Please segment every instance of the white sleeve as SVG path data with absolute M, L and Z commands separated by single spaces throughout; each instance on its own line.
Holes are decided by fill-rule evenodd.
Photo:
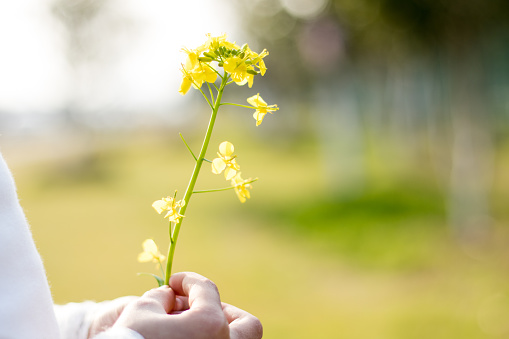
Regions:
M 27 222 L 18 200 L 14 182 L 5 162 L 0 153 L 0 338 L 49 339 L 59 338 L 58 327 L 53 309 L 52 298 L 41 259 L 37 251 Z
M 79 303 L 70 303 L 63 305 L 54 305 L 54 308 L 60 331 L 61 339 L 87 339 L 90 326 L 95 312 L 97 312 L 101 304 L 90 301 Z
M 93 337 L 93 339 L 144 339 L 144 337 L 142 336 L 137 332 L 125 327 L 112 327 L 112 328 Z
M 56 315 L 60 330 L 61 339 L 87 339 L 91 324 L 95 315 L 102 312 L 106 308 L 116 301 L 105 301 L 98 303 L 89 301 L 78 303 L 70 303 L 63 305 L 54 305 Z M 112 338 L 125 339 L 144 339 L 141 335 L 134 331 L 127 328 L 118 327 L 120 328 L 111 328 L 104 332 L 94 336 L 94 339 L 108 339 Z

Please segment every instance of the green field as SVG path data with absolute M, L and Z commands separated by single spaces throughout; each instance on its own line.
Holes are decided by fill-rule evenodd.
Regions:
M 241 205 L 232 191 L 193 196 L 181 232 L 175 260 L 175 271 L 196 271 L 212 279 L 219 286 L 223 300 L 248 310 L 259 317 L 264 325 L 265 338 L 426 339 L 456 339 L 505 338 L 509 336 L 509 253 L 506 210 L 508 178 L 507 155 L 501 148 L 493 200 L 495 222 L 483 239 L 467 242 L 457 240 L 448 227 L 446 194 L 420 163 L 396 168 L 390 163 L 370 167 L 369 180 L 361 191 L 341 190 L 341 184 L 331 185 L 330 177 L 324 174 L 324 159 L 318 145 L 312 137 L 293 138 L 271 137 L 258 131 L 237 133 L 220 126 L 211 146 L 227 139 L 235 144 L 244 177 L 259 177 L 252 191 L 252 199 Z M 152 202 L 178 189 L 182 194 L 192 169 L 193 161 L 175 131 L 164 137 L 156 133 L 64 139 L 55 141 L 4 147 L 4 153 L 16 177 L 20 198 L 46 266 L 56 302 L 109 299 L 125 295 L 139 295 L 156 284 L 150 277 L 137 277 L 138 272 L 155 272 L 153 265 L 137 263 L 136 259 L 144 239 L 153 238 L 163 249 L 167 247 L 167 225 L 151 207 Z M 207 163 L 197 183 L 197 189 L 224 187 L 224 177 L 211 174 Z M 201 141 L 189 131 L 188 142 L 196 149 Z M 210 148 L 208 155 L 213 158 L 216 149 Z

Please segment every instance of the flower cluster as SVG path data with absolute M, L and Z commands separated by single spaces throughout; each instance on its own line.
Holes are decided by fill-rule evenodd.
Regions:
M 222 67 L 224 71 L 237 85 L 242 86 L 246 84 L 251 88 L 256 75 L 265 75 L 267 68 L 263 59 L 269 54 L 267 50 L 257 53 L 251 50 L 246 43 L 241 47 L 233 43 L 226 40 L 226 33 L 218 37 L 213 37 L 208 33 L 208 38 L 206 43 L 193 50 L 185 48 L 183 50 L 187 56 L 185 64 L 183 64 L 181 69 L 183 76 L 179 91 L 184 96 L 192 86 L 197 89 L 200 89 L 204 83 L 214 83 L 220 73 L 214 66 Z M 279 109 L 276 105 L 268 105 L 258 94 L 248 99 L 248 102 L 257 110 L 253 115 L 256 121 L 256 126 L 260 125 L 266 113 L 271 113 Z
M 206 43 L 193 50 L 184 48 L 183 50 L 187 55 L 186 63 L 182 67 L 183 79 L 179 91 L 182 95 L 186 94 L 192 85 L 196 88 L 200 88 L 204 82 L 213 83 L 217 80 L 218 71 L 210 64 L 215 61 L 219 67 L 223 67 L 224 71 L 228 72 L 234 82 L 241 86 L 247 84 L 252 87 L 254 76 L 259 74 L 264 75 L 267 69 L 263 60 L 269 53 L 265 49 L 260 53 L 253 52 L 246 43 L 241 47 L 233 43 L 226 40 L 226 33 L 218 37 L 213 37 L 208 33 L 208 38 Z

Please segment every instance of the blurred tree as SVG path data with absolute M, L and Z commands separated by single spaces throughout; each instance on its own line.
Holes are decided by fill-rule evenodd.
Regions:
M 298 97 L 300 106 L 308 104 L 308 114 L 313 116 L 324 152 L 324 165 L 330 169 L 329 181 L 333 187 L 339 170 L 344 181 L 361 185 L 362 179 L 352 180 L 366 171 L 366 164 L 354 159 L 367 158 L 366 153 L 356 157 L 352 152 L 366 152 L 365 140 L 392 140 L 400 149 L 399 161 L 412 161 L 422 167 L 422 149 L 426 149 L 444 191 L 444 200 L 448 205 L 452 227 L 462 233 L 476 237 L 484 232 L 490 211 L 489 192 L 493 171 L 494 132 L 499 125 L 496 120 L 505 109 L 504 102 L 498 105 L 494 101 L 501 89 L 509 88 L 509 50 L 506 37 L 509 27 L 509 0 L 500 0 L 244 0 L 235 2 L 247 33 L 252 35 L 276 57 L 268 59 L 273 86 L 293 104 Z M 294 120 L 300 118 L 294 113 L 293 105 L 287 119 Z M 356 163 L 350 174 L 344 171 Z M 280 101 L 283 113 L 286 104 Z
M 332 44 L 332 49 L 341 48 L 341 53 L 336 53 L 336 57 L 353 56 L 355 60 L 363 59 L 395 61 L 395 57 L 402 57 L 419 53 L 431 53 L 456 51 L 460 55 L 477 47 L 481 37 L 499 32 L 509 27 L 509 2 L 505 0 L 492 0 L 488 1 L 476 0 L 454 1 L 438 0 L 329 0 L 245 0 L 233 2 L 237 7 L 246 31 L 255 37 L 265 46 L 279 55 L 286 55 L 284 60 L 272 60 L 278 73 L 284 74 L 284 77 L 274 76 L 275 79 L 287 79 L 292 80 L 303 76 L 303 72 L 295 72 L 305 70 L 307 57 L 304 44 L 311 45 L 309 49 L 320 48 L 315 54 L 328 52 L 326 45 Z M 310 15 L 300 15 L 292 9 L 296 6 L 311 8 L 317 1 L 325 4 Z M 314 72 L 316 68 L 311 66 L 310 71 Z M 288 81 L 294 85 L 300 82 Z M 310 35 L 309 30 L 317 33 Z

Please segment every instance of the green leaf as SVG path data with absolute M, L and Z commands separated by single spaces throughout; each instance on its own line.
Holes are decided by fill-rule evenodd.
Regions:
M 154 274 L 148 273 L 139 273 L 136 275 L 140 276 L 142 275 L 151 276 L 155 278 L 158 284 L 158 287 L 160 287 L 164 285 L 164 279 Z
M 194 154 L 181 133 L 179 133 L 179 134 L 181 138 L 188 150 L 191 154 L 195 160 L 196 161 L 197 161 L 197 157 Z

